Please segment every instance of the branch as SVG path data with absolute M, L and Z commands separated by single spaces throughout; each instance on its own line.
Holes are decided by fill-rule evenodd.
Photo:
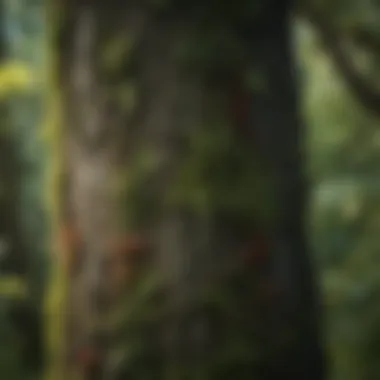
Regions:
M 309 9 L 308 9 L 301 14 L 314 26 L 319 33 L 322 42 L 329 54 L 335 65 L 345 80 L 349 88 L 360 104 L 378 117 L 380 117 L 380 92 L 373 88 L 357 70 L 352 63 L 349 57 L 344 50 L 341 43 L 341 39 L 336 31 L 328 22 L 326 17 L 319 13 Z
M 379 54 L 380 56 L 380 40 L 370 32 L 365 30 L 358 29 L 354 29 L 350 31 L 349 30 L 348 34 L 355 44 L 360 45 L 367 49 L 372 50 L 375 54 Z

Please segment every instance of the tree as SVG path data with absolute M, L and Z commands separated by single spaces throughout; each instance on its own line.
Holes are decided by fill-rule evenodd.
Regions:
M 380 43 L 379 45 L 378 23 L 374 21 L 379 13 L 379 6 L 371 1 L 365 4 L 355 1 L 350 2 L 348 6 L 337 1 L 317 3 L 313 1 L 301 2 L 301 15 L 309 21 L 315 28 L 326 51 L 341 75 L 344 79 L 347 86 L 361 105 L 374 115 L 379 116 L 380 94 L 378 90 L 378 80 L 376 75 Z
M 314 250 L 317 252 L 323 276 L 327 332 L 331 362 L 331 377 L 335 379 L 375 379 L 379 373 L 379 367 L 376 359 L 378 352 L 378 305 L 376 301 L 379 285 L 375 262 L 379 259 L 378 240 L 374 227 L 377 222 L 379 206 L 378 189 L 378 174 L 379 166 L 378 137 L 379 133 L 377 116 L 371 112 L 359 102 L 354 92 L 347 87 L 343 76 L 320 42 L 318 30 L 313 30 L 312 25 L 302 23 L 302 30 L 298 33 L 302 39 L 301 46 L 302 54 L 301 59 L 304 63 L 308 80 L 306 95 L 310 129 L 309 142 L 311 161 L 311 173 L 314 180 L 314 196 L 312 217 Z M 372 85 L 376 82 L 377 71 L 368 76 Z M 361 14 L 356 14 L 351 22 L 356 22 Z M 373 61 L 369 60 L 361 68 L 362 70 Z M 371 12 L 365 14 L 369 21 Z
M 78 369 L 89 378 L 153 377 L 157 378 L 206 376 L 210 378 L 260 376 L 264 379 L 322 379 L 324 368 L 320 334 L 318 298 L 308 252 L 304 220 L 307 200 L 307 181 L 303 170 L 302 123 L 298 109 L 295 68 L 290 47 L 289 20 L 290 3 L 242 1 L 240 5 L 222 5 L 218 2 L 109 3 L 78 1 L 54 2 L 62 21 L 53 36 L 55 87 L 52 97 L 60 109 L 60 129 L 55 138 L 61 148 L 56 175 L 56 231 L 62 235 L 65 246 L 62 250 L 67 280 L 67 312 L 65 371 L 59 370 L 64 379 Z M 121 178 L 123 186 L 115 189 L 109 187 Z

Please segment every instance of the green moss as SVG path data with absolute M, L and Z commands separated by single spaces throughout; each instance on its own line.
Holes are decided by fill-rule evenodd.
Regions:
M 121 303 L 112 311 L 106 320 L 106 328 L 110 328 L 112 330 L 121 332 L 120 337 L 134 333 L 139 326 L 153 322 L 159 318 L 159 310 L 156 309 L 155 301 L 157 294 L 162 290 L 162 283 L 158 275 L 153 273 L 148 273 L 141 277 L 138 283 L 133 290 L 129 289 Z
M 137 89 L 137 86 L 131 83 L 122 83 L 117 90 L 116 97 L 117 95 L 117 103 L 120 107 L 122 110 L 124 114 L 131 115 L 136 106 L 138 93 Z
M 124 300 L 114 311 L 113 317 L 107 321 L 109 335 L 118 337 L 114 342 L 114 349 L 118 354 L 119 366 L 126 368 L 139 379 L 148 376 L 145 372 L 150 359 L 156 355 L 159 361 L 163 359 L 151 339 L 149 332 L 154 331 L 158 332 L 172 320 L 204 312 L 213 314 L 222 323 L 218 338 L 219 342 L 213 353 L 204 363 L 200 362 L 187 367 L 182 364 L 177 366 L 169 362 L 164 374 L 160 376 L 162 368 L 156 366 L 154 377 L 160 379 L 218 379 L 227 372 L 231 375 L 235 369 L 244 369 L 248 373 L 252 373 L 252 369 L 259 359 L 260 345 L 255 324 L 236 311 L 249 302 L 254 302 L 256 295 L 248 291 L 252 285 L 249 278 L 243 286 L 236 287 L 234 276 L 214 285 L 194 300 L 187 303 L 186 310 L 179 311 L 170 307 L 165 301 L 163 283 L 158 275 L 151 272 L 144 276 L 135 288 L 126 293 Z
M 0 279 L 0 297 L 6 298 L 11 297 L 9 298 L 15 299 L 19 298 L 24 299 L 28 297 L 29 295 L 26 281 L 22 277 L 16 276 L 6 276 L 2 275 Z
M 158 322 L 162 320 L 163 312 L 162 308 L 163 304 L 159 298 L 162 290 L 162 282 L 159 276 L 149 271 L 142 275 L 139 281 L 132 289 L 128 288 L 122 301 L 112 309 L 100 328 L 106 333 L 112 343 L 110 354 L 110 358 L 117 372 L 127 370 L 129 375 L 134 374 L 133 378 L 141 379 L 154 377 L 159 378 L 157 373 L 154 369 L 154 363 L 151 363 L 152 353 L 154 349 L 154 342 L 152 342 L 149 333 L 153 329 L 158 327 Z M 157 351 L 153 354 L 157 355 Z
M 242 320 L 243 316 L 235 312 L 242 309 L 241 305 L 246 305 L 248 296 L 250 303 L 255 296 L 234 287 L 233 278 L 214 285 L 213 290 L 203 294 L 183 311 L 187 317 L 194 313 L 205 312 L 206 314 L 212 310 L 212 314 L 222 323 L 217 345 L 205 362 L 192 363 L 190 367 L 168 362 L 164 371 L 160 366 L 154 367 L 157 363 L 151 365 L 151 369 L 155 378 L 165 380 L 170 378 L 177 379 L 212 379 L 229 378 L 226 373 L 230 376 L 237 370 L 239 374 L 251 374 L 260 357 L 260 341 L 257 336 L 257 327 L 252 321 Z M 114 342 L 115 361 L 117 358 L 119 368 L 128 368 L 129 374 L 133 373 L 135 378 L 142 379 L 150 375 L 145 372 L 153 356 L 159 361 L 163 360 L 152 340 L 151 331 L 162 332 L 162 327 L 168 325 L 169 318 L 181 318 L 181 314 L 176 314 L 177 310 L 170 308 L 163 298 L 157 298 L 162 290 L 162 283 L 159 277 L 151 275 L 142 278 L 138 286 L 126 295 L 123 303 L 115 311 L 118 317 L 108 321 L 110 328 L 109 333 L 118 337 Z M 249 280 L 245 286 L 249 286 Z
M 57 31 L 53 28 L 48 34 L 47 51 L 51 52 L 47 66 L 49 70 L 49 86 L 46 90 L 47 116 L 42 132 L 48 147 L 49 155 L 48 166 L 46 170 L 46 190 L 47 208 L 50 214 L 51 239 L 49 252 L 53 253 L 49 258 L 51 265 L 50 277 L 45 302 L 46 329 L 47 365 L 45 376 L 46 380 L 59 380 L 64 378 L 63 363 L 65 332 L 65 303 L 68 284 L 66 274 L 55 258 L 63 256 L 62 248 L 56 245 L 61 215 L 61 210 L 63 171 L 62 137 L 61 120 L 61 98 L 58 83 L 58 57 L 55 44 Z M 58 4 L 54 1 L 50 1 L 49 16 L 55 19 L 58 11 Z
M 102 53 L 100 57 L 100 63 L 101 67 L 105 72 L 110 73 L 118 72 L 122 68 L 121 66 L 126 64 L 131 56 L 136 43 L 136 42 L 132 37 L 125 34 L 126 33 L 121 33 L 121 34 L 114 36 L 108 40 L 102 50 Z
M 266 168 L 262 160 L 241 144 L 237 144 L 230 130 L 221 123 L 203 132 L 199 132 L 194 136 L 188 156 L 185 161 L 170 195 L 170 202 L 173 206 L 186 205 L 202 213 L 207 209 L 212 212 L 219 212 L 247 220 L 251 219 L 259 222 L 268 223 L 272 220 L 275 214 L 276 199 L 271 174 Z
M 125 172 L 120 174 L 121 176 L 118 187 L 119 197 L 125 225 L 127 229 L 143 227 L 152 221 L 160 203 L 157 194 L 152 187 L 157 176 L 161 163 L 160 157 L 157 156 L 152 148 L 147 147 L 141 150 L 131 159 Z
M 232 69 L 237 67 L 244 58 L 243 54 L 244 50 L 240 42 L 232 29 L 230 30 L 224 26 L 216 25 L 208 26 L 198 30 L 192 34 L 183 39 L 182 43 L 177 46 L 176 55 L 179 61 L 189 69 L 207 77 L 212 76 L 216 74 L 220 75 Z
M 267 79 L 263 73 L 259 69 L 255 68 L 251 68 L 247 73 L 244 79 L 245 80 L 245 84 L 247 89 L 253 92 L 264 92 L 268 89 Z

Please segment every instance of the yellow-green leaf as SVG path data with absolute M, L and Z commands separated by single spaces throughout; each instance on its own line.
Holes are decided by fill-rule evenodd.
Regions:
M 4 98 L 13 94 L 13 93 L 27 90 L 31 88 L 33 83 L 33 77 L 32 73 L 27 66 L 17 62 L 7 62 L 0 66 L 0 98 Z
M 0 297 L 23 298 L 27 297 L 27 287 L 25 281 L 21 278 L 17 276 L 1 276 L 0 279 Z

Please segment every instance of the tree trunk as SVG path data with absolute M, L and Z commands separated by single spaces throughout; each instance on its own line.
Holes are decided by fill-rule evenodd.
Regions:
M 266 35 L 256 35 L 256 45 L 253 49 L 256 53 L 256 64 L 263 69 L 263 77 L 266 81 L 266 96 L 262 93 L 254 96 L 254 121 L 261 139 L 262 153 L 267 159 L 275 179 L 277 206 L 271 237 L 274 243 L 272 258 L 272 273 L 274 280 L 282 290 L 282 299 L 275 308 L 274 319 L 274 331 L 278 332 L 274 339 L 278 341 L 287 330 L 293 335 L 293 344 L 285 345 L 279 355 L 269 363 L 269 379 L 324 379 L 325 369 L 320 332 L 321 317 L 318 291 L 313 271 L 307 238 L 308 228 L 307 214 L 308 196 L 308 181 L 305 173 L 304 134 L 304 125 L 298 105 L 297 78 L 297 68 L 293 60 L 289 20 L 285 19 L 269 29 Z
M 64 19 L 58 48 L 63 112 L 63 140 L 67 178 L 64 203 L 64 224 L 69 227 L 70 249 L 77 254 L 70 269 L 68 349 L 69 366 L 78 367 L 77 357 L 87 378 L 190 378 L 199 377 L 220 379 L 226 377 L 277 379 L 323 379 L 323 364 L 319 333 L 319 313 L 307 248 L 305 227 L 306 181 L 302 168 L 303 154 L 301 150 L 302 130 L 295 91 L 296 81 L 289 43 L 288 9 L 280 9 L 267 0 L 257 10 L 214 6 L 197 7 L 197 2 L 183 6 L 135 4 L 101 4 L 77 1 L 61 3 Z M 103 324 L 108 313 L 122 310 L 126 301 L 126 311 L 118 325 Z M 109 186 L 118 177 L 125 177 L 126 187 L 117 197 Z M 87 344 L 98 345 L 97 349 L 83 349 Z M 146 344 L 139 351 L 135 339 Z M 157 274 L 160 282 L 148 285 Z

